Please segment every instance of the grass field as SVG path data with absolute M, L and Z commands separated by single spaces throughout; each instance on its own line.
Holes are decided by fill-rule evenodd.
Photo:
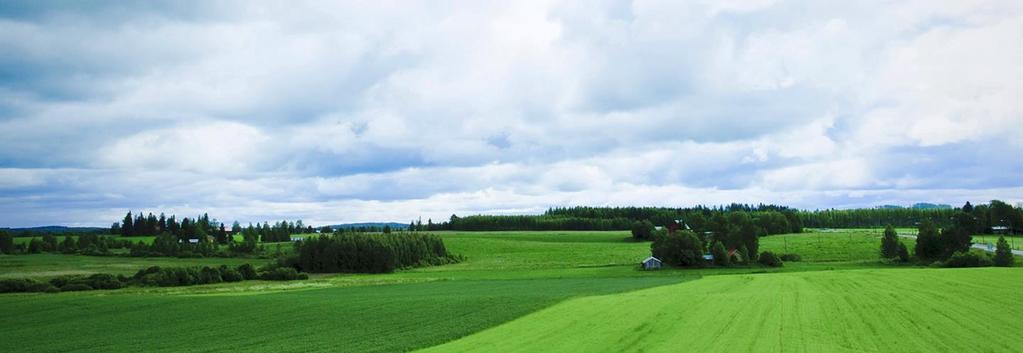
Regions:
M 1019 351 L 1023 341 L 1019 333 L 1022 308 L 1015 304 L 1023 290 L 1023 270 L 986 268 L 982 269 L 897 269 L 720 276 L 623 294 L 574 299 L 486 331 L 427 350 L 433 352 L 501 351 L 506 352 L 716 352 L 731 351 L 754 352 L 1002 352 Z
M 987 269 L 953 270 L 905 267 L 893 268 L 876 260 L 881 230 L 834 231 L 762 237 L 760 249 L 801 254 L 804 261 L 787 263 L 781 268 L 739 267 L 723 269 L 640 271 L 637 263 L 649 254 L 649 243 L 631 241 L 627 232 L 440 232 L 449 251 L 467 257 L 463 263 L 376 275 L 321 275 L 299 282 L 250 282 L 174 288 L 143 288 L 73 293 L 0 295 L 0 314 L 1 350 L 22 352 L 99 351 L 405 351 L 433 347 L 442 352 L 499 347 L 497 351 L 581 351 L 566 344 L 573 342 L 596 351 L 662 351 L 674 346 L 684 351 L 714 351 L 714 336 L 736 334 L 731 351 L 1004 351 L 1004 346 L 990 342 L 963 348 L 975 332 L 948 327 L 947 317 L 962 317 L 965 322 L 990 322 L 1020 331 L 1019 320 L 1005 322 L 1005 315 L 1019 315 L 1010 309 L 996 310 L 1019 293 L 1019 279 L 1022 269 Z M 95 272 L 132 273 L 140 267 L 248 262 L 259 259 L 199 259 L 96 257 L 39 254 L 0 257 L 0 278 Z M 869 345 L 911 331 L 944 332 L 937 348 L 927 349 L 916 340 L 890 347 Z M 1004 331 L 985 325 L 979 337 L 988 340 Z M 911 323 L 902 328 L 891 328 L 898 317 Z M 61 332 L 60 339 L 50 338 L 49 332 Z M 922 299 L 925 305 L 906 307 Z M 554 340 L 567 345 L 540 343 Z M 831 322 L 810 325 L 826 318 Z

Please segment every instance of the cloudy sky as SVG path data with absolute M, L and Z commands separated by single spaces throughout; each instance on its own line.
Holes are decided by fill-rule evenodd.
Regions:
M 303 219 L 310 224 L 381 220 L 445 219 L 453 213 L 536 213 L 554 205 L 687 205 L 762 201 L 812 209 L 900 204 L 1023 199 L 1023 1 L 709 1 L 611 1 L 431 2 L 169 1 L 133 5 L 117 1 L 5 1 L 0 4 L 0 226 L 64 225 L 108 225 L 130 209 L 191 215 L 204 211 L 223 220 Z

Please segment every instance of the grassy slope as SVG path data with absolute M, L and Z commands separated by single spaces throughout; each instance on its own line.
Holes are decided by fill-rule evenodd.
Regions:
M 707 277 L 700 280 L 623 294 L 575 299 L 552 307 L 489 330 L 427 350 L 441 352 L 490 351 L 516 352 L 565 351 L 607 352 L 658 352 L 677 351 L 700 352 L 734 351 L 751 352 L 993 352 L 1018 351 L 1023 344 L 1023 336 L 1018 335 L 1019 319 L 1023 311 L 1015 302 L 1023 288 L 1023 271 L 1016 269 L 900 269 L 790 273 Z

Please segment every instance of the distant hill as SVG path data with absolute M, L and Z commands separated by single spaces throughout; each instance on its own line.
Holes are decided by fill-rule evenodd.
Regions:
M 898 205 L 886 205 L 880 206 L 877 208 L 886 209 L 902 209 L 906 208 L 917 209 L 950 209 L 954 208 L 950 205 L 946 204 L 921 203 L 916 203 L 910 207 L 906 207 Z
M 951 209 L 952 207 L 951 205 L 943 204 L 921 203 L 917 203 L 912 206 L 912 208 L 917 209 Z
M 343 229 L 366 228 L 382 228 L 386 225 L 395 230 L 402 229 L 407 229 L 409 225 L 405 223 L 389 222 L 364 222 L 362 223 L 351 223 L 332 225 L 328 225 L 333 229 Z
M 38 227 L 14 228 L 0 228 L 0 229 L 17 234 L 21 233 L 44 234 L 54 234 L 77 233 L 97 233 L 109 231 L 109 228 L 93 227 L 77 227 L 55 226 L 40 226 Z

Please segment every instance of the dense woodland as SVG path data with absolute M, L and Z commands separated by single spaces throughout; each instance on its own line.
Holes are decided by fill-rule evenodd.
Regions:
M 342 233 L 309 238 L 296 243 L 296 256 L 282 261 L 300 271 L 336 273 L 340 272 L 363 273 L 386 273 L 403 268 L 438 265 L 457 262 L 459 258 L 448 253 L 441 238 L 430 234 L 403 232 L 391 234 L 372 234 Z
M 957 213 L 962 212 L 969 214 L 974 221 L 966 225 L 973 234 L 992 233 L 992 227 L 1002 226 L 1018 232 L 1023 231 L 1023 211 L 999 200 L 992 200 L 989 204 L 973 205 L 968 202 L 959 208 L 881 208 L 838 210 L 800 211 L 799 215 L 805 227 L 820 228 L 877 228 L 889 225 L 897 227 L 917 227 L 929 220 L 936 227 L 943 228 L 951 226 Z

